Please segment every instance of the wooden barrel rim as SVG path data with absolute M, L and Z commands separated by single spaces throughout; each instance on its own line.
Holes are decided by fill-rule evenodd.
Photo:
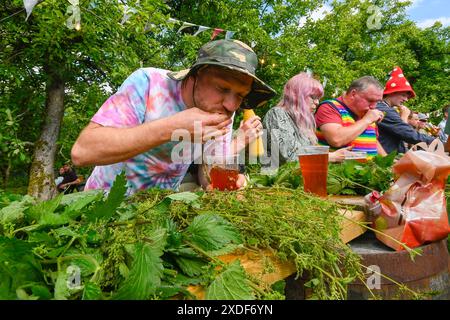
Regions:
M 353 251 L 357 253 L 362 259 L 362 263 L 366 266 L 377 265 L 380 269 L 381 273 L 397 281 L 404 283 L 420 280 L 447 271 L 448 273 L 449 256 L 447 248 L 447 239 L 422 246 L 417 249 L 421 249 L 421 256 L 416 255 L 412 262 L 410 255 L 406 250 L 400 251 L 395 251 L 383 245 L 380 241 L 375 238 L 373 232 L 366 232 L 365 234 L 349 243 Z M 381 284 L 392 284 L 392 282 L 382 277 Z M 364 246 L 370 248 L 364 251 Z

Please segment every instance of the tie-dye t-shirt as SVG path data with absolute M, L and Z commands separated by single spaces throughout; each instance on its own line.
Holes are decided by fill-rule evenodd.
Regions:
M 181 93 L 181 81 L 170 79 L 166 74 L 170 71 L 154 68 L 141 68 L 128 77 L 116 93 L 107 100 L 93 117 L 91 121 L 104 126 L 120 128 L 134 127 L 143 123 L 171 116 L 186 109 Z M 96 166 L 86 183 L 85 189 L 110 189 L 117 175 L 124 171 L 128 182 L 128 195 L 132 194 L 139 190 L 155 187 L 177 190 L 188 169 L 191 162 L 187 161 L 172 160 L 171 154 L 178 141 L 171 141 L 158 146 L 123 162 L 102 166 Z M 227 153 L 231 140 L 231 129 L 228 135 L 214 141 L 216 145 L 209 143 L 206 148 L 218 146 Z

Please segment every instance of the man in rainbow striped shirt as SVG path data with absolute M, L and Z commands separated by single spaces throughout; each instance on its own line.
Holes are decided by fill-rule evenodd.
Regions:
M 324 145 L 328 145 L 332 148 L 338 148 L 352 146 L 352 151 L 366 151 L 368 160 L 377 154 L 386 155 L 378 140 L 378 132 L 377 123 L 383 119 L 383 112 L 376 109 L 377 102 L 381 101 L 383 97 L 383 86 L 373 76 L 365 76 L 353 81 L 348 89 L 340 98 L 323 101 L 318 107 L 315 114 L 315 118 L 317 129 L 316 133 L 320 144 Z

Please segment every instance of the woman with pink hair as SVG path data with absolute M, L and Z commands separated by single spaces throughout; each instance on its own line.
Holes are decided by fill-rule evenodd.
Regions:
M 315 134 L 316 127 L 313 113 L 319 103 L 319 99 L 323 96 L 324 92 L 322 85 L 316 80 L 306 73 L 302 72 L 289 79 L 285 85 L 282 98 L 277 105 L 269 110 L 264 117 L 263 124 L 267 131 L 267 149 L 272 159 L 275 151 L 279 153 L 279 166 L 286 162 L 298 160 L 299 147 L 318 144 L 318 140 Z M 344 152 L 350 148 L 343 148 L 329 154 L 329 162 L 339 162 L 344 160 Z

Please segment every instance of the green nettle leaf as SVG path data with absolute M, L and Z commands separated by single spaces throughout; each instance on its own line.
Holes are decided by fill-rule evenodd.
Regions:
M 164 214 L 169 212 L 171 200 L 168 198 L 166 198 L 160 202 L 152 208 L 150 209 L 153 211 L 160 214 Z
M 207 288 L 205 298 L 208 300 L 254 300 L 255 298 L 250 287 L 244 270 L 240 264 L 240 260 L 236 260 L 224 269 Z
M 38 297 L 39 299 L 48 300 L 52 298 L 52 296 L 49 290 L 46 286 L 40 285 L 34 285 L 31 287 L 32 295 Z
M 183 235 L 186 240 L 206 251 L 218 250 L 230 242 L 237 244 L 243 243 L 240 235 L 236 228 L 223 218 L 221 216 L 208 214 L 203 214 L 195 217 L 190 225 L 186 229 Z
M 82 296 L 82 300 L 101 300 L 103 297 L 101 288 L 96 284 L 91 282 L 87 282 L 84 287 L 83 293 Z
M 70 228 L 68 227 L 60 227 L 60 228 L 52 230 L 54 234 L 58 236 L 59 237 L 63 236 L 76 237 L 80 237 L 80 234 L 79 234 Z
M 99 268 L 99 264 L 96 260 L 92 255 L 78 255 L 71 259 L 71 264 L 79 268 L 81 272 L 81 277 L 86 277 L 91 275 Z M 66 259 L 71 257 L 65 256 L 65 260 Z
M 29 295 L 26 291 L 26 290 L 22 288 L 18 288 L 16 291 L 17 298 L 20 300 L 38 300 L 39 297 L 33 295 Z
M 82 209 L 88 205 L 96 200 L 100 199 L 101 195 L 102 194 L 97 191 L 99 190 L 95 190 L 98 192 L 94 193 L 88 193 L 81 197 L 76 198 L 75 200 L 68 205 L 66 207 L 63 213 L 73 219 L 75 219 L 76 218 L 82 214 L 81 209 Z M 83 194 L 83 192 L 77 192 L 79 193 L 74 193 L 77 194 Z
M 193 258 L 175 257 L 174 259 L 178 266 L 179 266 L 183 273 L 191 277 L 193 277 L 199 275 L 205 271 L 204 267 L 208 265 L 208 264 L 209 263 L 202 259 L 197 258 Z
M 384 157 L 377 155 L 377 156 L 373 158 L 373 160 L 376 164 L 382 168 L 389 168 L 393 165 L 396 155 L 397 157 L 397 153 L 395 150 L 388 155 Z
M 47 233 L 45 232 L 41 232 L 35 231 L 37 232 L 33 232 L 29 233 L 28 238 L 28 242 L 43 242 L 49 245 L 51 245 L 55 243 L 56 241 L 54 238 Z
M 15 238 L 11 239 L 0 236 L 0 299 L 10 299 L 16 297 L 16 290 L 20 287 L 32 283 L 38 283 L 43 282 L 40 265 L 36 260 L 32 252 L 32 246 L 26 242 Z
M 66 224 L 70 222 L 71 218 L 68 216 L 64 214 L 57 214 L 50 212 L 45 212 L 43 213 L 42 213 L 38 221 L 38 224 L 42 226 L 57 226 Z
M 129 273 L 128 278 L 124 280 L 116 295 L 113 296 L 114 299 L 121 300 L 123 299 L 138 300 L 148 299 L 151 295 L 155 294 L 157 288 L 160 286 L 164 268 L 162 262 L 161 256 L 166 243 L 165 229 L 159 229 L 154 231 L 154 235 L 150 237 L 151 244 L 144 243 L 139 243 L 135 244 L 134 257 Z
M 172 297 L 180 293 L 184 294 L 185 296 L 189 296 L 193 295 L 189 293 L 184 287 L 176 285 L 170 285 L 162 282 L 161 286 L 156 289 L 156 294 L 159 298 L 160 299 L 167 299 Z
M 99 203 L 91 209 L 87 215 L 88 221 L 94 221 L 98 219 L 109 220 L 114 214 L 119 206 L 125 198 L 125 193 L 127 189 L 126 184 L 127 180 L 123 171 L 121 174 L 117 176 L 109 193 L 107 200 Z
M 73 210 L 78 210 L 80 209 L 90 202 L 101 198 L 103 194 L 103 190 L 87 190 L 85 191 L 67 194 L 64 195 L 61 201 L 61 205 L 64 206 L 72 206 Z
M 339 194 L 342 189 L 340 181 L 333 177 L 329 176 L 327 180 L 327 192 L 330 194 Z
M 171 195 L 167 196 L 167 198 L 174 200 L 185 202 L 186 204 L 190 204 L 197 201 L 199 197 L 198 195 L 192 192 L 181 192 L 179 193 L 175 193 Z
M 24 213 L 27 208 L 31 205 L 35 204 L 35 200 L 33 197 L 26 195 L 19 201 L 15 201 L 0 210 L 0 222 L 3 223 L 7 223 L 16 221 L 21 219 L 24 217 Z
M 47 216 L 43 219 L 50 224 L 52 224 L 53 220 L 56 222 L 54 219 L 53 214 L 60 204 L 63 196 L 62 193 L 53 199 L 46 201 L 41 202 L 36 205 L 29 208 L 25 211 L 25 215 L 26 219 L 30 222 L 34 221 L 39 222 L 44 215 Z
M 57 274 L 57 278 L 55 283 L 54 292 L 54 298 L 57 300 L 67 300 L 67 298 L 71 295 L 68 284 L 68 273 L 64 270 L 60 270 Z
M 314 278 L 310 280 L 311 281 L 306 282 L 304 286 L 309 288 L 313 288 L 317 286 L 318 284 L 319 286 L 320 280 L 316 278 Z
M 151 295 L 155 293 L 156 289 L 160 284 L 163 273 L 163 268 L 162 261 L 153 249 L 149 245 L 138 243 L 140 244 L 136 244 L 135 259 L 134 259 L 129 273 L 129 277 L 125 280 L 114 297 L 114 299 L 123 300 L 139 300 L 148 299 Z

